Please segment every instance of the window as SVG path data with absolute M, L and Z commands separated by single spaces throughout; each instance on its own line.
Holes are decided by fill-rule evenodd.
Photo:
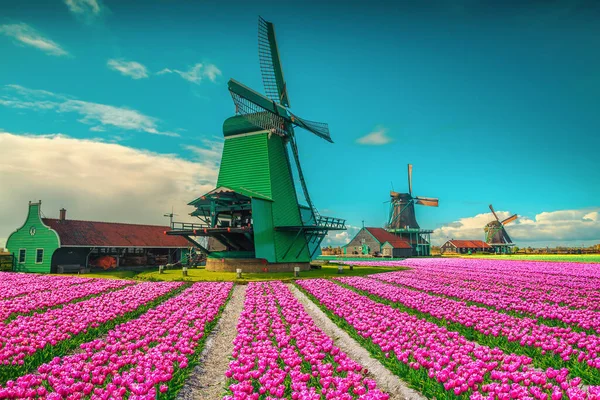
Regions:
M 26 249 L 19 249 L 19 263 L 25 263 L 26 259 Z
M 36 264 L 41 264 L 43 261 L 44 249 L 36 249 Z

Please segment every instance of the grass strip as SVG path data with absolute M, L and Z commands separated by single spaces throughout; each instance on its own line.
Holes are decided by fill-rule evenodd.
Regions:
M 568 361 L 564 361 L 559 355 L 547 353 L 543 355 L 541 349 L 528 346 L 523 346 L 517 341 L 510 342 L 505 336 L 496 336 L 486 335 L 462 324 L 435 317 L 431 315 L 408 307 L 402 304 L 392 301 L 362 290 L 334 279 L 333 282 L 345 288 L 367 297 L 372 300 L 386 305 L 440 326 L 445 327 L 449 330 L 457 332 L 469 340 L 491 348 L 497 347 L 506 353 L 512 353 L 520 355 L 524 355 L 532 358 L 534 366 L 540 369 L 546 369 L 549 367 L 556 369 L 567 368 L 576 376 L 580 377 L 584 383 L 591 385 L 600 385 L 600 371 L 584 363 L 580 363 L 575 359 L 572 358 Z
M 82 344 L 92 340 L 107 333 L 117 325 L 138 317 L 150 309 L 155 307 L 170 298 L 180 293 L 191 285 L 189 284 L 183 284 L 183 285 L 137 308 L 136 310 L 128 312 L 121 316 L 107 322 L 96 328 L 90 327 L 85 331 L 57 344 L 53 346 L 49 344 L 42 349 L 25 358 L 23 365 L 6 365 L 0 366 L 0 385 L 5 385 L 7 381 L 16 379 L 21 376 L 34 371 L 41 365 L 50 361 L 55 357 L 61 357 L 66 355 L 76 349 Z

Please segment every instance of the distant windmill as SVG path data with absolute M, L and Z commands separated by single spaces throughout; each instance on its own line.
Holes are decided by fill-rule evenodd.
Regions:
M 507 252 L 506 247 L 514 245 L 505 228 L 506 225 L 514 221 L 518 218 L 517 213 L 501 221 L 498 217 L 492 205 L 490 203 L 489 207 L 495 219 L 485 225 L 484 229 L 486 236 L 486 242 L 491 245 L 500 248 L 501 252 Z
M 423 197 L 417 196 L 413 198 L 412 191 L 412 164 L 408 164 L 408 193 L 399 193 L 394 191 L 390 191 L 391 203 L 388 223 L 386 227 L 388 229 L 403 229 L 407 228 L 412 229 L 420 229 L 420 227 L 416 220 L 414 204 L 433 207 L 438 207 L 439 201 L 437 198 Z

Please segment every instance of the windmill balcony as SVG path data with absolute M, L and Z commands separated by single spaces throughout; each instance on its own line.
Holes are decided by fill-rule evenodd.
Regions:
M 323 216 L 319 216 L 318 220 L 317 225 L 324 228 L 333 229 L 341 229 L 345 230 L 346 229 L 345 224 L 345 219 L 330 217 Z
M 205 228 L 210 228 L 210 226 L 205 224 L 195 223 L 179 222 L 175 222 L 174 220 L 171 225 L 171 229 L 174 230 L 191 230 L 189 231 L 197 230 L 201 230 Z

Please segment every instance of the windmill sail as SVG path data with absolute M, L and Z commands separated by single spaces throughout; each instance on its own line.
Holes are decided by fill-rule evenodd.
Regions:
M 258 30 L 259 46 L 259 57 L 261 73 L 265 90 L 267 97 L 289 108 L 289 100 L 287 92 L 286 85 L 284 78 L 273 24 L 259 17 L 259 26 Z
M 514 221 L 519 217 L 517 216 L 519 215 L 515 214 L 511 216 L 502 221 L 501 220 L 501 224 L 505 225 L 510 223 Z
M 506 230 L 503 226 L 502 229 L 502 231 L 504 243 L 511 244 L 509 243 L 513 243 L 511 239 Z
M 232 79 L 229 80 L 228 85 L 233 100 L 236 107 L 236 112 L 242 115 L 255 125 L 263 129 L 274 131 L 282 136 L 289 135 L 288 129 L 288 125 L 292 124 L 309 131 L 321 138 L 333 143 L 329 131 L 328 125 L 324 123 L 309 121 L 298 117 L 279 104 L 269 99 L 263 95 Z
M 408 164 L 408 182 L 409 194 L 412 195 L 412 164 Z
M 328 126 L 328 124 L 319 122 L 310 121 L 300 118 L 295 115 L 290 113 L 292 119 L 292 123 L 326 140 L 331 143 L 334 141 L 331 138 Z
M 287 113 L 284 108 L 274 103 L 265 97 L 242 84 L 232 79 L 228 83 L 230 93 L 236 107 L 236 112 L 242 115 L 246 118 L 253 124 L 265 130 L 273 131 L 282 136 L 287 135 L 286 122 Z
M 496 220 L 499 221 L 499 219 L 492 205 L 490 203 L 489 207 Z
M 416 204 L 433 207 L 438 207 L 440 201 L 436 198 L 420 197 L 415 197 L 415 200 Z

